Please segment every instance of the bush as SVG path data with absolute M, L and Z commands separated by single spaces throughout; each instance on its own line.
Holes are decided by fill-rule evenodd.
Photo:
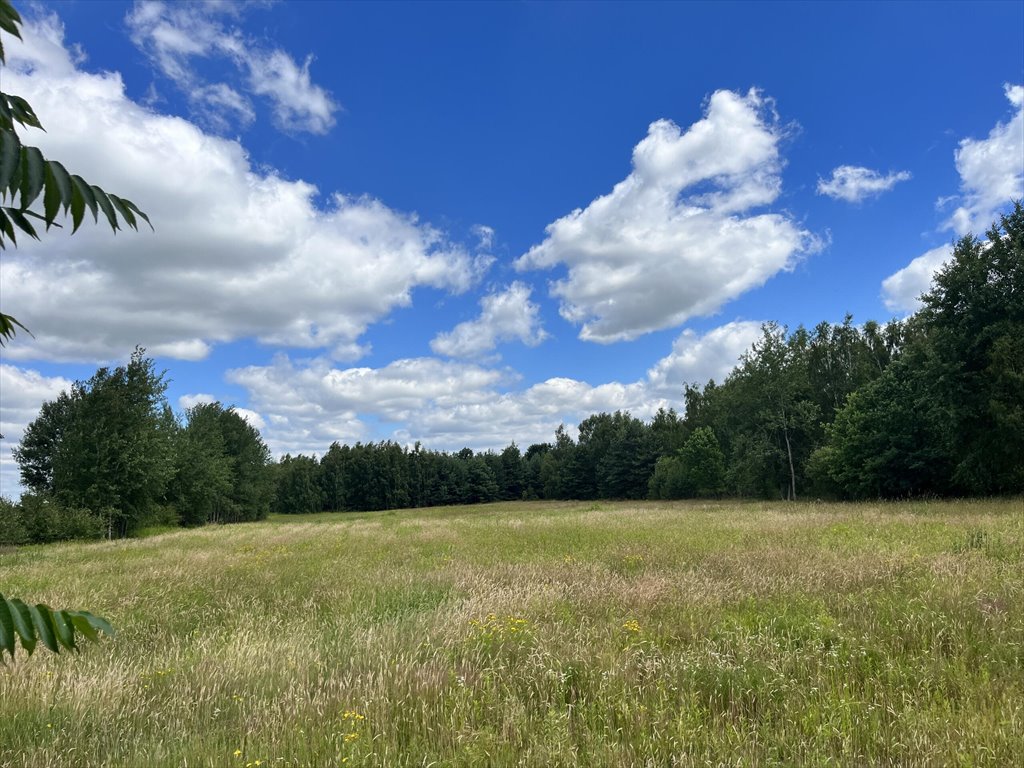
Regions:
M 45 543 L 77 539 L 98 539 L 103 537 L 104 533 L 103 521 L 87 509 L 66 506 L 58 502 L 46 494 L 24 494 L 20 502 L 20 521 L 27 535 L 27 540 L 21 543 Z
M 7 546 L 16 546 L 30 542 L 29 534 L 24 524 L 21 505 L 4 497 L 0 496 L 0 547 Z

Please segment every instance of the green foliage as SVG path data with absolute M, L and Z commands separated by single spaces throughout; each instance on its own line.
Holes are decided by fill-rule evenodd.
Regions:
M 523 496 L 525 479 L 523 458 L 517 445 L 513 442 L 501 452 L 499 459 L 499 470 L 496 479 L 503 500 L 517 500 Z
M 679 453 L 680 458 L 685 469 L 685 483 L 690 495 L 701 497 L 716 496 L 725 489 L 725 459 L 714 433 L 710 428 L 703 427 L 695 430 L 689 437 Z
M 164 376 L 155 372 L 153 362 L 145 357 L 141 347 L 134 352 L 128 364 L 114 369 L 101 368 L 90 380 L 78 383 L 52 403 L 45 404 L 38 418 L 28 426 L 20 446 L 12 452 L 21 469 L 24 486 L 37 493 L 48 494 L 67 507 L 87 509 L 105 518 L 108 535 L 125 536 L 161 501 L 174 470 L 172 448 L 176 426 L 166 406 Z
M 659 456 L 670 456 L 676 453 L 684 444 L 688 435 L 688 429 L 684 419 L 680 417 L 674 408 L 666 410 L 660 407 L 650 424 L 651 438 L 657 450 Z
M 37 544 L 79 539 L 86 540 L 99 538 L 105 529 L 104 521 L 88 509 L 66 506 L 48 494 L 24 493 L 18 503 L 0 499 L 0 545 Z
M 877 379 L 855 391 L 829 428 L 827 442 L 816 452 L 812 466 L 814 474 L 835 484 L 843 496 L 858 497 L 956 493 L 969 494 L 1020 493 L 1024 488 L 1024 310 L 1024 209 L 1019 203 L 990 230 L 986 244 L 969 235 L 956 242 L 951 259 L 936 275 L 932 289 L 922 297 L 923 309 L 905 325 L 904 354 Z
M 958 491 L 975 495 L 1024 491 L 1024 371 L 1024 207 L 1018 201 L 1012 211 L 989 229 L 985 243 L 969 235 L 956 242 L 951 260 L 936 274 L 931 290 L 922 297 L 921 320 L 926 325 L 932 353 L 924 364 L 930 397 L 945 410 L 951 422 L 949 449 L 955 460 L 951 481 Z
M 318 484 L 319 464 L 315 458 L 302 455 L 292 457 L 286 454 L 280 461 L 276 469 L 276 487 L 273 508 L 275 512 L 286 514 L 302 514 L 322 511 L 322 492 Z
M 941 493 L 947 490 L 951 466 L 950 459 L 944 448 L 943 432 L 948 428 L 941 412 L 922 395 L 924 384 L 919 369 L 902 360 L 886 369 L 882 376 L 851 396 L 828 430 L 828 442 L 815 457 L 815 468 L 836 483 L 844 495 L 855 498 L 872 497 L 901 497 L 931 493 Z
M 659 459 L 649 482 L 649 497 L 653 499 L 674 499 L 717 496 L 725 490 L 725 459 L 714 433 L 709 427 L 698 427 L 674 456 L 664 456 Z
M 116 633 L 107 621 L 86 611 L 55 611 L 44 604 L 28 605 L 15 598 L 7 598 L 0 593 L 0 663 L 5 663 L 5 654 L 14 660 L 18 643 L 30 657 L 40 642 L 53 653 L 60 653 L 61 649 L 77 651 L 77 639 L 82 637 L 95 642 L 101 632 L 111 637 Z
M 132 202 L 90 184 L 76 174 L 70 174 L 60 162 L 45 159 L 37 147 L 23 145 L 15 127 L 43 129 L 30 104 L 20 97 L 0 92 L 0 250 L 6 249 L 8 241 L 16 247 L 18 231 L 39 241 L 38 225 L 43 224 L 47 231 L 53 226 L 61 226 L 55 221 L 59 215 L 72 215 L 72 234 L 79 229 L 87 209 L 98 224 L 100 212 L 113 231 L 120 229 L 122 222 L 137 231 L 140 218 L 153 227 L 147 215 Z M 0 0 L 0 29 L 20 39 L 21 17 L 7 0 Z M 15 318 L 0 312 L 0 347 L 14 337 L 17 328 L 28 330 Z M 0 39 L 0 66 L 6 63 L 4 50 Z M 31 207 L 42 200 L 42 213 Z
M 30 534 L 24 523 L 21 504 L 0 495 L 0 548 L 31 543 Z
M 181 523 L 187 526 L 201 525 L 222 520 L 228 505 L 228 498 L 232 485 L 232 469 L 226 452 L 224 437 L 220 422 L 221 407 L 219 403 L 196 405 L 186 410 L 184 427 L 177 432 L 174 445 L 175 469 L 167 494 L 179 511 Z

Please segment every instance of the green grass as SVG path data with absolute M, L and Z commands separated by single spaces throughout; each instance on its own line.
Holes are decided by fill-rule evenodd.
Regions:
M 0 766 L 322 766 L 1024 765 L 1024 502 L 1019 500 L 848 505 L 761 503 L 524 503 L 383 513 L 276 518 L 263 523 L 166 533 L 135 541 L 31 547 L 0 554 L 0 592 L 56 607 L 84 608 L 111 619 L 120 635 L 73 656 L 40 653 L 0 668 Z

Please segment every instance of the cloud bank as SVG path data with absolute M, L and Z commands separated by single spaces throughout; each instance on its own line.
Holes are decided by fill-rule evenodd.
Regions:
M 61 24 L 52 16 L 25 26 L 26 44 L 9 39 L 5 91 L 28 94 L 47 132 L 31 131 L 23 137 L 89 180 L 136 202 L 153 220 L 157 232 L 111 234 L 108 228 L 86 226 L 71 239 L 64 231 L 51 232 L 44 243 L 27 242 L 7 251 L 0 269 L 6 311 L 24 321 L 35 333 L 6 350 L 7 358 L 98 361 L 119 358 L 141 343 L 153 354 L 192 360 L 202 359 L 214 344 L 253 336 L 266 343 L 327 350 L 338 359 L 355 359 L 364 351 L 357 340 L 367 327 L 410 301 L 416 287 L 427 286 L 460 293 L 474 285 L 492 261 L 447 241 L 442 232 L 373 198 L 334 194 L 325 210 L 314 203 L 316 187 L 253 167 L 240 143 L 211 135 L 186 120 L 153 112 L 127 98 L 118 73 L 85 73 L 65 46 Z
M 377 430 L 391 424 L 386 436 L 408 446 L 418 441 L 434 449 L 458 450 L 467 445 L 477 450 L 500 449 L 514 439 L 522 446 L 552 440 L 556 428 L 563 423 L 573 427 L 593 412 L 628 410 L 638 417 L 649 418 L 661 407 L 682 409 L 683 383 L 722 380 L 737 363 L 739 358 L 760 336 L 761 322 L 734 321 L 701 335 L 689 330 L 679 335 L 670 352 L 637 381 L 593 384 L 566 377 L 553 377 L 524 388 L 517 388 L 518 376 L 507 369 L 489 368 L 476 363 L 419 358 L 397 360 L 381 368 L 339 368 L 322 359 L 301 363 L 280 355 L 271 365 L 242 367 L 228 372 L 228 380 L 247 389 L 250 406 L 267 422 L 264 434 L 275 453 L 322 452 L 334 441 L 381 439 L 369 425 L 372 420 Z

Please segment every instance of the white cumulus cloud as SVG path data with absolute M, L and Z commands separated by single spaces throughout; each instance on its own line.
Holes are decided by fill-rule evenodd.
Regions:
M 858 166 L 843 165 L 833 169 L 830 180 L 818 179 L 817 193 L 852 203 L 860 202 L 869 197 L 878 195 L 890 190 L 899 182 L 909 180 L 912 174 L 905 171 L 893 172 L 883 175 L 878 171 Z
M 954 212 L 946 226 L 961 235 L 971 232 L 980 235 L 986 231 L 1002 207 L 1011 200 L 1024 198 L 1024 85 L 1004 85 L 1005 95 L 1015 111 L 1008 122 L 998 122 L 985 139 L 962 139 L 955 153 L 956 166 L 961 178 L 961 204 Z
M 734 321 L 700 335 L 687 328 L 676 340 L 670 354 L 656 363 L 648 372 L 648 385 L 651 391 L 668 400 L 679 397 L 685 383 L 703 385 L 712 378 L 720 383 L 736 365 L 738 360 L 761 336 L 762 323 L 753 321 Z
M 647 136 L 633 149 L 633 171 L 607 194 L 548 225 L 546 239 L 517 260 L 519 270 L 549 268 L 564 264 L 569 275 L 553 283 L 550 292 L 561 300 L 561 313 L 567 320 L 581 326 L 580 338 L 604 343 L 632 339 L 647 332 L 679 325 L 691 317 L 712 314 L 728 301 L 762 284 L 779 271 L 789 269 L 798 255 L 815 247 L 816 239 L 785 214 L 751 211 L 774 202 L 780 193 L 782 160 L 778 146 L 784 134 L 770 100 L 755 89 L 743 94 L 717 90 L 710 98 L 703 118 L 684 131 L 668 119 L 651 123 Z
M 539 306 L 530 300 L 532 288 L 517 280 L 505 290 L 487 295 L 480 301 L 481 313 L 476 319 L 459 324 L 449 332 L 438 334 L 429 344 L 435 353 L 450 357 L 475 357 L 492 350 L 500 343 L 517 340 L 528 346 L 538 346 L 548 335 L 540 325 Z
M 492 259 L 475 257 L 435 228 L 372 198 L 333 194 L 326 208 L 315 205 L 316 188 L 302 181 L 291 181 L 253 167 L 240 143 L 208 134 L 184 119 L 156 113 L 127 98 L 119 74 L 83 72 L 63 44 L 63 30 L 54 15 L 25 27 L 26 44 L 6 40 L 9 65 L 4 71 L 4 90 L 29 96 L 47 132 L 31 131 L 24 138 L 90 181 L 134 201 L 149 214 L 157 230 L 112 234 L 107 227 L 86 225 L 71 239 L 63 229 L 49 233 L 44 243 L 19 242 L 19 248 L 6 251 L 0 269 L 4 308 L 30 326 L 36 339 L 23 335 L 5 351 L 9 359 L 118 360 L 139 343 L 152 353 L 192 360 L 203 359 L 213 344 L 254 336 L 265 343 L 324 349 L 349 361 L 364 351 L 358 336 L 396 307 L 409 305 L 417 285 L 463 292 L 476 283 Z
M 916 258 L 908 265 L 884 280 L 882 284 L 883 299 L 886 307 L 889 311 L 910 313 L 920 307 L 919 297 L 930 289 L 932 277 L 946 262 L 952 254 L 952 246 L 946 245 L 935 248 Z
M 895 312 L 912 312 L 922 305 L 918 298 L 930 289 L 932 284 L 932 276 L 948 260 L 953 251 L 952 246 L 939 246 L 913 260 L 897 272 L 889 275 L 882 283 L 882 296 L 888 310 Z

